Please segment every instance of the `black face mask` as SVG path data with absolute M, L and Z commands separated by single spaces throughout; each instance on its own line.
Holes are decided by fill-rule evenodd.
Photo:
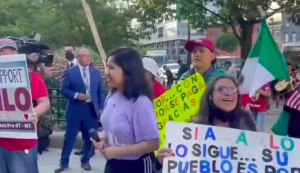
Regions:
M 209 120 L 210 124 L 213 124 L 215 119 L 217 119 L 223 122 L 231 122 L 235 120 L 236 119 L 236 115 L 235 114 L 236 108 L 233 110 L 229 112 L 226 112 L 221 109 L 217 107 L 213 101 L 214 100 L 209 99 L 208 103 L 209 109 Z
M 73 53 L 69 51 L 65 51 L 65 57 L 68 61 L 72 61 L 75 57 Z

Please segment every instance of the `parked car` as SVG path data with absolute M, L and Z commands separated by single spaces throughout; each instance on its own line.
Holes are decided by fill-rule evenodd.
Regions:
M 173 75 L 177 75 L 178 71 L 180 67 L 179 64 L 175 63 L 170 63 L 162 65 L 162 68 L 161 66 L 160 71 L 164 74 L 165 74 L 165 70 L 163 69 L 165 65 L 166 66 L 169 68 Z

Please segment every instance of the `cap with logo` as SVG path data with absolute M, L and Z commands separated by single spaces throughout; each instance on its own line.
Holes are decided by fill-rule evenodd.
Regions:
M 209 40 L 211 39 L 204 38 L 200 38 L 194 41 L 187 41 L 185 45 L 186 46 L 184 46 L 187 51 L 192 52 L 196 46 L 202 46 L 208 48 L 211 52 L 216 53 L 215 47 L 213 41 Z
M 17 51 L 18 49 L 16 44 L 13 40 L 9 39 L 0 39 L 0 50 L 4 48 L 9 47 Z
M 144 57 L 142 60 L 144 68 L 152 74 L 154 75 L 156 81 L 162 83 L 163 83 L 163 80 L 162 75 L 156 62 L 151 58 Z

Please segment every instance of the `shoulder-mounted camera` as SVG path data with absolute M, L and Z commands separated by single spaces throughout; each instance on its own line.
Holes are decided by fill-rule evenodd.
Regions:
M 31 37 L 31 38 L 24 37 L 4 36 L 4 38 L 7 38 L 12 40 L 15 41 L 16 44 L 18 48 L 19 53 L 22 54 L 26 54 L 27 56 L 30 54 L 35 53 L 38 55 L 38 59 L 35 61 L 33 61 L 27 58 L 27 63 L 30 65 L 34 65 L 40 63 L 44 63 L 46 67 L 51 67 L 53 62 L 53 58 L 54 58 L 52 54 L 49 54 L 49 48 L 47 45 L 39 43 L 41 36 L 39 33 L 34 32 Z

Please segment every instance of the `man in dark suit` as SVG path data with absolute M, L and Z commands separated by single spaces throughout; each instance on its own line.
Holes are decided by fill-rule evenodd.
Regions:
M 78 64 L 77 58 L 75 56 L 75 46 L 71 45 L 73 44 L 69 44 L 65 46 L 65 59 L 68 61 L 67 68 L 72 67 Z
M 93 128 L 97 128 L 97 122 L 102 112 L 103 107 L 103 103 L 101 97 L 102 93 L 101 78 L 100 71 L 97 69 L 90 66 L 91 60 L 91 56 L 88 50 L 82 47 L 77 54 L 78 65 L 67 69 L 64 72 L 61 83 L 61 92 L 68 100 L 65 117 L 66 117 L 66 131 L 63 149 L 62 150 L 60 164 L 54 172 L 59 173 L 68 168 L 69 161 L 69 157 L 71 153 L 74 143 L 77 137 L 78 132 L 82 131 L 83 136 L 84 140 L 84 150 L 81 159 L 82 167 L 88 171 L 92 169 L 89 163 L 90 156 L 90 152 L 92 149 L 92 145 L 89 134 L 89 130 Z

